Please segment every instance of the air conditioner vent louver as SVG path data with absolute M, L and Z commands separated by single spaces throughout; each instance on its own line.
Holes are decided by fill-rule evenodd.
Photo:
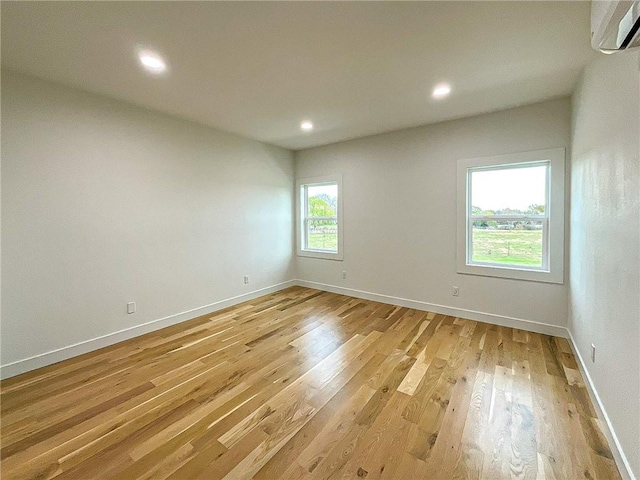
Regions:
M 604 53 L 612 53 L 640 46 L 640 1 L 621 0 L 617 1 L 596 1 L 592 1 L 592 47 Z

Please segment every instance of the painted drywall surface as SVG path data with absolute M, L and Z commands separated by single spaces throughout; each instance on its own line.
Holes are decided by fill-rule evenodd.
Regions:
M 560 285 L 465 275 L 456 273 L 456 171 L 458 159 L 487 156 L 555 147 L 568 147 L 570 140 L 570 99 L 564 98 L 495 113 L 423 127 L 404 130 L 296 152 L 296 178 L 342 173 L 344 206 L 344 262 L 297 257 L 298 279 L 481 312 L 562 326 L 566 325 L 567 288 Z M 450 290 L 453 285 L 460 287 L 460 297 L 453 297 Z M 342 271 L 347 271 L 347 278 L 342 280 Z
M 2 365 L 295 278 L 292 257 L 292 222 L 294 169 L 292 152 L 90 94 L 3 70 L 2 95 Z M 127 316 L 126 302 L 137 303 L 137 313 Z M 250 275 L 250 285 L 243 284 L 244 274 Z
M 587 68 L 573 99 L 573 129 L 571 171 L 571 243 L 569 327 L 636 478 L 640 478 L 640 163 L 640 82 L 638 53 L 625 53 L 612 56 L 602 56 Z M 591 343 L 596 344 L 596 363 L 591 362 Z

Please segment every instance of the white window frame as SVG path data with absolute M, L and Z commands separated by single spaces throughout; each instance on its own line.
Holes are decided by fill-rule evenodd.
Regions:
M 343 261 L 343 224 L 342 175 L 333 175 L 328 176 L 301 178 L 296 181 L 296 232 L 297 256 Z M 337 185 L 338 195 L 336 217 L 313 217 L 313 219 L 318 219 L 337 220 L 337 251 L 335 252 L 306 248 L 306 225 L 309 218 L 306 217 L 307 209 L 306 203 L 307 199 L 306 191 L 309 186 L 327 185 L 332 184 Z
M 549 149 L 480 158 L 463 159 L 458 161 L 457 175 L 458 179 L 457 193 L 457 273 L 561 284 L 564 282 L 564 250 L 565 196 L 564 192 L 565 178 L 565 148 L 560 148 Z M 547 201 L 544 215 L 513 215 L 473 216 L 471 208 L 471 175 L 472 171 L 493 170 L 507 168 L 523 168 L 547 163 Z M 472 261 L 472 222 L 483 220 L 502 221 L 541 221 L 543 226 L 542 267 L 512 266 Z

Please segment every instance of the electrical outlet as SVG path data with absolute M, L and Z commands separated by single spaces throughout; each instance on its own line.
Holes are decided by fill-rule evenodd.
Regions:
M 127 304 L 127 312 L 128 314 L 132 314 L 135 313 L 136 309 L 136 303 L 134 302 L 130 302 L 128 303 Z
M 591 359 L 594 364 L 596 360 L 596 348 L 595 344 L 592 343 L 591 346 Z
M 249 284 L 249 275 L 245 275 L 244 278 L 244 284 Z
M 347 273 L 346 271 L 342 271 L 342 279 L 346 279 L 347 277 Z
M 452 289 L 452 296 L 459 296 L 459 287 L 455 286 L 453 286 Z

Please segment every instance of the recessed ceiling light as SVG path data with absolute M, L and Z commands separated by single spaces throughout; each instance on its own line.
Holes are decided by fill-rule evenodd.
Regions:
M 310 121 L 304 121 L 300 124 L 300 128 L 304 131 L 309 131 L 313 129 L 313 123 Z
M 445 83 L 441 83 L 441 84 L 436 85 L 432 93 L 432 97 L 435 99 L 441 99 L 446 97 L 450 94 L 451 90 L 451 86 L 450 85 Z
M 164 59 L 157 53 L 153 51 L 145 49 L 138 49 L 138 57 L 141 65 L 149 72 L 153 74 L 161 74 L 167 71 L 167 65 Z

